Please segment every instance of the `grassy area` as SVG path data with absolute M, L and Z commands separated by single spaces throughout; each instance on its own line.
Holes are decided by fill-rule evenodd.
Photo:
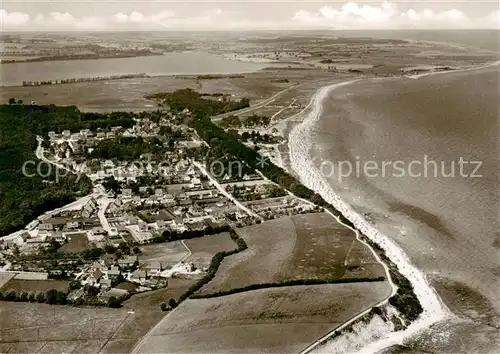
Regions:
M 129 352 L 140 338 L 162 318 L 164 314 L 145 310 L 131 313 L 126 309 L 117 309 L 59 306 L 14 302 L 0 302 L 0 348 L 2 352 L 26 352 L 33 353 L 45 347 L 49 353 L 59 352 L 92 353 L 122 353 Z
M 45 292 L 53 289 L 67 293 L 69 289 L 69 281 L 55 280 L 31 280 L 11 279 L 0 288 L 0 291 L 4 292 L 10 290 L 14 290 L 18 295 L 21 291 L 28 292 Z
M 165 318 L 146 339 L 138 349 L 140 353 L 158 352 L 168 348 L 170 352 L 198 353 L 203 352 L 225 352 L 229 353 L 246 352 L 298 352 L 302 349 L 356 314 L 371 306 L 387 295 L 390 290 L 385 283 L 358 283 L 350 284 L 303 286 L 256 290 L 227 296 L 208 299 L 188 299 Z
M 141 246 L 140 248 L 142 252 L 139 256 L 139 262 L 145 264 L 157 261 L 161 263 L 163 267 L 172 266 L 178 262 L 189 253 L 180 241 L 174 241 L 160 244 L 156 244 Z
M 68 236 L 68 242 L 64 244 L 61 248 L 58 249 L 58 252 L 67 253 L 77 253 L 82 252 L 90 248 L 90 243 L 86 234 L 87 233 L 75 233 Z
M 169 285 L 165 288 L 146 292 L 133 295 L 131 298 L 122 303 L 123 307 L 127 309 L 140 309 L 151 308 L 151 311 L 156 311 L 161 312 L 160 308 L 160 304 L 167 301 L 172 298 L 178 301 L 182 294 L 183 294 L 187 291 L 189 287 L 196 283 L 196 279 L 171 278 L 167 280 Z
M 347 271 L 346 259 L 352 246 L 357 242 L 353 232 L 339 223 L 327 213 L 318 213 L 286 217 L 239 229 L 237 231 L 246 242 L 249 248 L 245 251 L 228 257 L 223 261 L 219 270 L 214 279 L 202 288 L 197 295 L 204 296 L 212 294 L 224 294 L 258 285 L 259 287 L 270 286 L 296 285 L 305 280 L 307 284 L 328 282 L 359 281 L 379 280 L 386 275 L 382 272 L 370 272 L 371 268 L 360 275 L 350 271 L 351 277 L 345 276 Z M 377 262 L 372 254 L 371 262 Z
M 222 251 L 229 251 L 235 248 L 235 244 L 227 231 L 219 234 L 186 240 L 185 243 L 192 253 L 186 262 L 192 262 L 199 268 L 205 268 L 209 267 L 211 260 L 216 253 Z

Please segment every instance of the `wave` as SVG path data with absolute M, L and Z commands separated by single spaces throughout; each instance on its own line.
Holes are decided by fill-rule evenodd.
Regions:
M 364 235 L 384 249 L 387 257 L 398 266 L 399 272 L 407 278 L 412 284 L 415 292 L 424 310 L 418 319 L 411 324 L 403 331 L 393 332 L 385 338 L 369 343 L 360 350 L 360 352 L 376 352 L 395 344 L 402 344 L 405 339 L 441 320 L 447 318 L 451 314 L 427 280 L 423 272 L 416 268 L 402 249 L 388 237 L 377 230 L 348 204 L 337 195 L 312 161 L 309 151 L 312 145 L 310 137 L 315 124 L 320 118 L 323 108 L 323 102 L 330 92 L 336 88 L 354 83 L 360 79 L 325 86 L 319 89 L 311 99 L 310 112 L 305 113 L 304 120 L 293 128 L 289 135 L 288 143 L 291 167 L 297 174 L 304 185 L 318 193 L 338 210 Z

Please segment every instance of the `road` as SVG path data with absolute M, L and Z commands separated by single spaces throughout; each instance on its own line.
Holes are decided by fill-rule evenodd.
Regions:
M 104 230 L 108 232 L 109 235 L 116 235 L 116 232 L 112 231 L 110 226 L 105 215 L 106 210 L 110 204 L 114 201 L 113 199 L 109 199 L 106 195 L 101 195 L 101 196 L 97 201 L 99 206 L 98 217 Z
M 237 206 L 244 211 L 250 215 L 262 221 L 264 219 L 246 207 L 237 200 L 221 186 L 221 184 L 211 176 L 205 168 L 204 166 L 203 166 L 199 163 L 193 160 L 192 161 L 192 162 L 211 182 L 219 191 L 220 193 L 230 200 Z
M 44 149 L 42 145 L 43 139 L 42 137 L 38 136 L 36 137 L 38 144 L 35 153 L 36 157 L 45 162 L 52 165 L 56 166 L 57 168 L 65 170 L 72 173 L 76 173 L 63 165 L 57 163 L 46 158 L 44 154 Z

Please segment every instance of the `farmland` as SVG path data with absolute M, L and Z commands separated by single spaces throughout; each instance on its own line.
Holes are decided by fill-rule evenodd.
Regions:
M 237 247 L 234 241 L 230 238 L 229 233 L 225 232 L 224 233 L 208 236 L 190 239 L 185 241 L 186 246 L 191 250 L 191 254 L 187 261 L 195 264 L 199 268 L 207 268 L 210 264 L 212 258 L 217 252 L 224 251 L 229 251 L 234 249 Z
M 133 295 L 130 299 L 123 302 L 123 307 L 129 309 L 141 309 L 150 308 L 156 312 L 160 312 L 160 303 L 165 302 L 172 298 L 177 301 L 182 294 L 192 285 L 197 281 L 195 279 L 171 278 L 168 281 L 168 287 Z
M 188 299 L 166 317 L 162 321 L 145 339 L 137 348 L 137 352 L 145 353 L 162 351 L 165 347 L 171 352 L 199 353 L 214 352 L 240 353 L 245 352 L 298 352 L 315 340 L 361 311 L 373 305 L 389 294 L 390 289 L 385 282 L 367 283 L 303 286 L 264 289 L 208 299 Z
M 15 276 L 15 273 L 5 272 L 0 272 L 0 289 L 2 289 L 2 288 L 9 280 Z
M 11 279 L 3 285 L 0 289 L 2 291 L 14 290 L 16 293 L 20 293 L 21 291 L 30 292 L 38 292 L 36 291 L 45 292 L 54 289 L 60 291 L 67 292 L 69 287 L 69 281 L 53 280 L 27 280 L 15 279 Z
M 382 265 L 378 264 L 368 248 L 356 240 L 354 232 L 340 224 L 327 213 L 319 213 L 286 217 L 243 228 L 236 230 L 247 243 L 249 249 L 224 259 L 215 278 L 200 290 L 201 295 L 241 288 L 254 284 L 273 283 L 292 280 L 305 279 L 332 280 L 352 278 L 373 278 L 384 276 L 384 271 Z
M 160 262 L 163 267 L 168 267 L 173 265 L 178 262 L 189 253 L 179 240 L 167 243 L 142 246 L 141 249 L 142 253 L 139 257 L 140 264 L 141 263 L 147 264 L 153 262 Z
M 88 308 L 12 302 L 0 302 L 0 352 L 68 352 L 87 353 L 108 352 L 126 352 L 130 350 L 135 342 L 155 324 L 164 315 L 141 312 L 130 313 L 124 309 Z

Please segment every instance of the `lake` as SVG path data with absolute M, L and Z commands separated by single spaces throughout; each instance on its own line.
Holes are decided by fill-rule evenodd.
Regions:
M 128 58 L 81 60 L 52 61 L 25 63 L 0 64 L 0 72 L 2 79 L 1 86 L 21 86 L 23 81 L 39 81 L 58 80 L 72 78 L 84 78 L 131 74 L 145 73 L 152 76 L 180 74 L 184 75 L 203 74 L 227 74 L 253 72 L 272 65 L 268 63 L 256 63 L 231 60 L 219 55 L 200 52 L 180 52 L 176 53 L 166 53 L 160 56 L 151 56 Z

